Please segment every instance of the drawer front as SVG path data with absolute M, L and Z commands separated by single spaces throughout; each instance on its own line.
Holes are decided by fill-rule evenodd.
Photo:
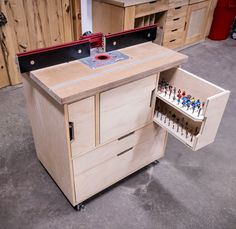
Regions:
M 181 6 L 188 5 L 189 4 L 189 0 L 169 0 L 169 8 L 175 8 Z
M 186 17 L 178 17 L 174 18 L 169 20 L 169 18 L 166 22 L 165 29 L 165 31 L 167 31 L 183 27 L 185 26 L 185 23 Z
M 182 46 L 184 42 L 184 39 L 182 38 L 174 38 L 168 41 L 163 42 L 163 46 L 167 48 L 174 49 Z
M 184 37 L 184 27 L 180 28 L 171 30 L 170 31 L 165 33 L 164 36 L 163 43 L 168 43 L 173 40 L 178 39 L 182 39 L 183 41 Z
M 162 139 L 162 132 L 163 130 L 152 123 L 142 128 L 137 130 L 126 134 L 122 136 L 116 140 L 103 146 L 99 147 L 92 151 L 82 155 L 78 157 L 73 160 L 74 174 L 76 176 L 112 158 L 130 148 L 154 138 L 155 138 L 158 134 L 160 139 Z
M 155 88 L 156 80 L 156 75 L 152 75 L 143 79 L 127 84 L 105 92 L 100 94 L 100 143 L 102 144 L 112 140 L 114 140 L 127 133 L 136 129 L 140 128 L 150 122 L 152 118 L 153 112 L 153 108 L 149 105 L 151 105 L 152 90 Z
M 188 14 L 187 13 L 188 6 L 187 5 L 185 6 L 181 6 L 173 8 L 168 10 L 167 14 L 167 18 L 170 19 L 172 19 L 178 17 L 184 17 Z
M 189 4 L 193 4 L 203 2 L 207 0 L 189 0 Z
M 183 106 L 176 100 L 169 99 L 158 90 L 157 95 L 157 111 L 154 117 L 154 122 L 156 122 L 174 136 L 194 150 L 197 150 L 213 142 L 217 133 L 218 128 L 227 103 L 230 92 L 196 76 L 182 69 L 177 69 L 176 68 L 161 72 L 159 81 L 164 80 L 172 86 L 185 92 L 193 97 L 197 100 L 198 98 L 201 102 L 205 102 L 205 107 L 200 106 L 201 110 L 195 109 L 194 111 L 191 107 Z
M 155 1 L 151 1 L 148 3 L 140 4 L 135 6 L 135 18 L 136 18 L 152 14 L 159 12 L 160 12 L 164 11 L 168 9 L 168 1 L 166 0 L 159 0 Z
M 71 129 L 72 127 L 71 134 L 72 135 L 71 146 L 72 156 L 83 153 L 92 149 L 95 147 L 95 101 L 94 97 L 90 97 L 88 98 L 87 98 L 69 105 L 68 104 L 69 121 L 72 124 Z
M 128 148 L 124 151 L 117 154 L 112 158 L 83 173 L 76 176 L 75 181 L 76 199 L 78 203 L 83 201 L 122 179 L 134 172 L 140 169 L 150 163 L 162 157 L 163 155 L 163 142 L 165 142 L 163 138 L 159 139 L 159 135 L 154 138 L 149 139 L 148 141 L 144 142 L 133 147 Z M 166 133 L 162 131 L 162 135 L 166 136 Z

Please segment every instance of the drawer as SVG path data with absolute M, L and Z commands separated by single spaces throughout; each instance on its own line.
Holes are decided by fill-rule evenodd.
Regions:
M 167 19 L 165 27 L 165 31 L 167 31 L 183 27 L 185 26 L 186 17 L 174 17 L 171 19 Z
M 168 0 L 158 0 L 156 1 L 151 1 L 147 3 L 141 4 L 135 6 L 135 18 L 142 17 L 147 15 L 154 14 L 158 12 L 162 12 L 168 10 Z
M 74 174 L 75 176 L 80 174 L 114 157 L 118 154 L 125 151 L 126 150 L 137 145 L 154 138 L 155 138 L 158 134 L 160 139 L 163 139 L 164 135 L 162 134 L 163 130 L 152 123 L 145 127 L 132 132 L 126 134 L 122 136 L 116 140 L 112 142 L 99 147 L 92 151 L 86 153 L 81 156 L 78 157 L 73 160 Z
M 163 155 L 166 140 L 166 132 L 160 128 L 158 129 L 161 132 L 144 142 L 138 142 L 138 144 L 132 147 L 128 144 L 126 149 L 118 153 L 118 151 L 111 151 L 112 157 L 108 158 L 102 163 L 82 173 L 75 176 L 75 180 L 76 200 L 79 203 L 99 192 L 113 184 L 145 166 L 154 161 L 162 157 Z M 94 155 L 93 160 L 96 160 L 97 155 Z
M 95 147 L 95 100 L 94 96 L 93 96 L 74 103 L 68 105 L 68 111 L 70 126 L 70 130 L 71 146 L 72 156 L 83 153 L 92 149 Z
M 189 4 L 193 4 L 203 2 L 207 0 L 189 0 Z
M 168 0 L 157 0 L 155 1 L 151 1 L 147 3 L 141 4 L 136 5 L 135 8 L 135 18 L 137 18 L 152 14 L 156 14 L 155 13 L 164 11 L 168 10 Z
M 189 4 L 189 0 L 169 0 L 169 8 L 175 8 L 180 6 L 184 6 Z
M 168 10 L 167 15 L 167 19 L 172 19 L 178 17 L 185 17 L 187 15 L 187 11 L 188 7 L 186 4 L 185 6 L 181 6 L 173 8 Z
M 180 47 L 182 47 L 184 42 L 184 39 L 182 38 L 175 38 L 171 39 L 167 41 L 163 42 L 163 46 L 170 49 L 174 49 Z
M 135 130 L 144 126 L 152 120 L 153 110 L 151 103 L 152 92 L 155 88 L 157 75 L 152 75 L 142 79 L 107 91 L 100 94 L 100 143 L 102 144 L 116 139 L 128 132 Z
M 168 43 L 172 41 L 173 40 L 179 39 L 183 40 L 184 38 L 184 27 L 181 28 L 175 29 L 174 29 L 164 33 L 163 43 Z
M 159 82 L 164 81 L 178 90 L 185 91 L 186 95 L 190 95 L 195 98 L 195 102 L 198 98 L 202 104 L 204 101 L 204 106 L 200 105 L 193 109 L 192 106 L 186 106 L 181 99 L 179 103 L 177 99 L 173 100 L 173 94 L 166 94 L 162 87 L 158 87 L 154 120 L 155 122 L 192 149 L 197 150 L 213 142 L 215 138 L 220 122 L 228 100 L 230 92 L 218 86 L 196 76 L 180 68 L 175 68 L 162 72 L 160 75 Z M 177 98 L 177 91 L 176 96 Z

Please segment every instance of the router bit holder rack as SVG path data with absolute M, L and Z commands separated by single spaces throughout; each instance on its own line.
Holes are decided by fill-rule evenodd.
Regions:
M 180 68 L 171 68 L 160 73 L 159 76 L 155 95 L 156 103 L 155 111 L 153 121 L 162 127 L 168 132 L 174 136 L 193 150 L 197 150 L 210 143 L 213 142 L 224 110 L 230 92 Z
M 166 103 L 162 100 L 158 98 L 157 98 L 155 107 L 154 122 L 155 122 L 174 136 L 191 148 L 195 145 L 197 138 L 202 126 L 202 122 L 196 121 L 195 121 L 188 116 Z

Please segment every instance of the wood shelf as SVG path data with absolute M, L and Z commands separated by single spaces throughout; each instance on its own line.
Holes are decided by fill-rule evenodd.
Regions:
M 192 111 L 191 107 L 188 111 L 186 107 L 182 108 L 182 104 L 178 104 L 177 100 L 173 101 L 172 96 L 170 99 L 168 95 L 166 97 L 165 94 L 162 92 L 161 94 L 158 90 L 157 94 L 157 97 L 180 112 L 191 119 L 196 122 L 202 122 L 204 118 L 204 116 L 202 114 L 204 110 L 202 110 L 200 115 L 198 117 L 198 110 L 196 109 L 193 114 Z
M 178 126 L 177 123 L 172 120 L 171 120 L 166 116 L 163 114 L 159 112 L 155 112 L 155 114 L 153 120 L 156 123 L 163 128 L 169 133 L 171 134 L 179 140 L 191 148 L 193 148 L 197 139 L 197 136 L 193 135 L 189 132 L 186 131 L 186 129 L 182 128 L 180 124 Z

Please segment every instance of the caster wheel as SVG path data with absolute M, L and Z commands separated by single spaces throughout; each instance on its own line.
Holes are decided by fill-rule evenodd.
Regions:
M 157 160 L 156 160 L 152 163 L 155 165 L 156 165 L 160 162 Z
M 76 209 L 74 210 L 80 211 L 85 208 L 85 205 L 81 203 L 82 204 L 79 204 L 74 207 Z
M 236 31 L 232 33 L 231 36 L 232 39 L 236 40 Z

